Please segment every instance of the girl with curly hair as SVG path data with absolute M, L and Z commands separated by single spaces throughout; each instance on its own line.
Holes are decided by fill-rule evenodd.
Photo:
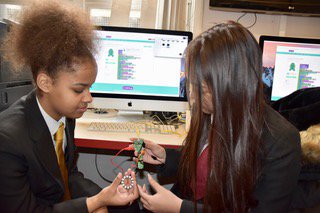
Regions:
M 139 196 L 135 184 L 133 190 L 127 191 L 120 186 L 122 174 L 120 172 L 111 185 L 102 189 L 91 181 L 85 178 L 78 170 L 75 163 L 75 152 L 74 137 L 75 119 L 81 117 L 92 100 L 89 89 L 94 82 L 97 74 L 97 66 L 93 56 L 94 51 L 93 38 L 93 28 L 87 15 L 79 8 L 65 4 L 60 1 L 42 1 L 27 6 L 23 11 L 20 24 L 12 26 L 8 34 L 4 48 L 6 57 L 15 67 L 22 66 L 28 66 L 31 70 L 36 88 L 28 96 L 23 97 L 0 115 L 0 210 L 6 212 L 86 212 L 114 210 L 121 211 L 117 206 L 123 206 L 134 201 Z M 129 208 L 124 207 L 123 212 L 139 211 L 139 207 L 135 205 Z M 127 174 L 134 176 L 133 172 L 127 170 Z

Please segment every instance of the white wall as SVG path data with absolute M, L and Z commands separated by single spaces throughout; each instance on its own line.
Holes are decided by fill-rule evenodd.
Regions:
M 257 14 L 257 22 L 250 30 L 254 35 L 258 39 L 260 35 L 276 35 L 295 37 L 320 38 L 320 17 L 311 17 L 293 16 L 279 15 Z M 223 11 L 213 10 L 209 8 L 209 0 L 203 0 L 202 31 L 206 30 L 215 24 L 218 23 L 224 22 L 228 20 L 233 20 L 235 21 L 244 13 L 240 12 L 227 12 Z M 254 13 L 249 13 L 242 18 L 239 22 L 245 26 L 250 26 L 254 21 Z M 196 0 L 197 2 L 202 0 Z

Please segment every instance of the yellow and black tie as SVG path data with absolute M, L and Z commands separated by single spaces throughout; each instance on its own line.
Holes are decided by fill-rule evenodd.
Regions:
M 56 143 L 56 153 L 60 170 L 63 180 L 65 188 L 65 191 L 63 200 L 70 200 L 71 198 L 69 189 L 68 178 L 68 171 L 66 165 L 63 149 L 62 148 L 63 144 L 64 128 L 64 124 L 61 122 L 59 127 L 57 131 L 54 136 L 54 139 Z

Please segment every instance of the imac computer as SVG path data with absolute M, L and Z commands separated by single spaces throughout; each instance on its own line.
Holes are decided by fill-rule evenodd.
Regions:
M 263 52 L 263 71 L 262 78 L 265 85 L 266 96 L 269 101 L 276 101 L 302 88 L 319 87 L 320 85 L 320 39 L 293 38 L 287 37 L 261 36 L 259 42 Z
M 95 31 L 96 38 L 97 52 L 95 56 L 98 68 L 97 78 L 90 91 L 94 99 L 91 107 L 98 108 L 123 110 L 144 111 L 184 112 L 188 106 L 187 101 L 185 85 L 184 63 L 184 52 L 188 44 L 192 39 L 192 33 L 190 32 L 149 29 L 126 28 L 120 27 L 97 27 Z

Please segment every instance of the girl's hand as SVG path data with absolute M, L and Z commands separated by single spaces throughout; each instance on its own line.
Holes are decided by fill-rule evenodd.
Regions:
M 122 175 L 120 172 L 115 179 L 112 184 L 107 187 L 104 188 L 98 195 L 99 199 L 103 204 L 103 206 L 121 206 L 130 204 L 139 197 L 136 180 L 135 174 L 132 170 L 128 170 L 125 175 L 129 175 L 130 174 L 133 178 L 134 179 L 133 188 L 129 190 L 124 189 L 122 185 L 121 184 Z
M 166 153 L 165 149 L 161 146 L 149 140 L 144 140 L 145 146 L 145 153 L 143 157 L 143 161 L 147 163 L 157 165 L 165 163 L 166 157 Z M 131 141 L 137 140 L 137 138 L 130 138 Z M 135 156 L 137 156 L 139 154 L 135 152 Z M 130 147 L 133 147 L 133 144 L 131 144 Z
M 128 195 L 133 194 L 136 192 L 137 194 L 138 190 L 136 182 L 136 177 L 134 172 L 130 170 L 132 169 L 130 167 L 125 173 L 124 175 L 127 176 L 131 176 L 133 178 L 134 182 L 134 187 L 128 190 L 128 189 L 123 188 L 123 186 L 121 185 L 122 187 L 119 187 L 119 192 L 122 193 L 127 193 Z M 132 201 L 130 201 L 129 204 L 130 205 L 134 202 Z
M 141 198 L 140 199 L 143 205 L 143 207 L 150 211 L 155 212 L 177 213 L 180 212 L 181 204 L 182 204 L 182 200 L 171 192 L 160 185 L 148 174 L 148 179 L 150 184 L 156 192 L 157 193 L 153 195 L 149 195 L 146 190 L 145 185 L 142 188 L 139 184 L 138 186 L 139 192 Z

